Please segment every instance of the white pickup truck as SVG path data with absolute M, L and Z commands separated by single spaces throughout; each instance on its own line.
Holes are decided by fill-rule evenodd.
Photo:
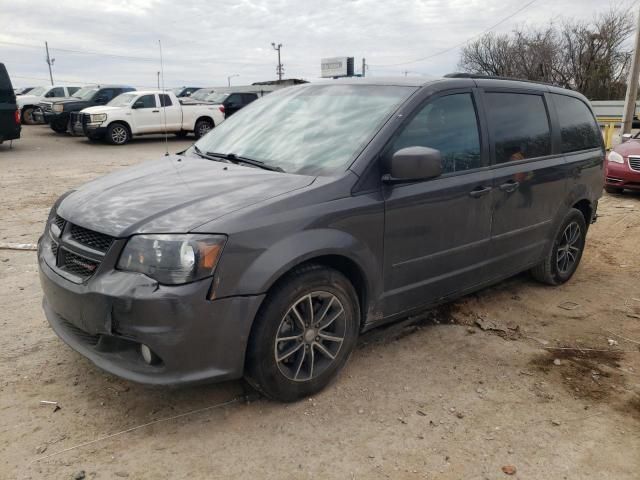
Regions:
M 55 85 L 53 86 L 47 86 L 35 87 L 26 94 L 17 96 L 16 99 L 17 105 L 20 111 L 21 119 L 23 124 L 31 125 L 37 123 L 33 115 L 35 109 L 39 108 L 39 103 L 45 99 L 52 99 L 69 97 L 81 87 Z
M 115 98 L 106 105 L 90 107 L 71 115 L 71 124 L 74 133 L 82 133 L 92 140 L 104 139 L 111 144 L 118 145 L 126 144 L 133 136 L 169 132 L 183 137 L 192 131 L 198 139 L 224 120 L 224 114 L 218 105 L 194 104 L 181 104 L 174 93 L 155 90 L 151 91 L 135 91 L 122 94 Z

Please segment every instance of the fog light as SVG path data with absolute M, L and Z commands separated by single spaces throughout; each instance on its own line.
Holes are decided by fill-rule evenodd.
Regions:
M 159 362 L 159 358 L 147 345 L 143 344 L 141 344 L 140 349 L 141 354 L 145 362 L 149 365 L 153 365 Z

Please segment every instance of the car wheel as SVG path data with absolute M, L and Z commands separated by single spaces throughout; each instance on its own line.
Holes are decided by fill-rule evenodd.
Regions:
M 618 187 L 606 186 L 605 187 L 605 191 L 610 194 L 622 194 L 623 192 L 623 188 Z
M 194 134 L 196 139 L 200 138 L 207 134 L 209 131 L 213 129 L 214 126 L 212 121 L 206 119 L 202 119 L 197 121 L 194 128 Z
M 22 110 L 21 118 L 21 122 L 26 125 L 33 125 L 36 123 L 34 117 L 33 119 L 33 114 L 34 108 L 32 107 L 27 107 Z
M 128 128 L 124 125 L 120 123 L 112 123 L 107 129 L 107 133 L 106 138 L 108 142 L 114 145 L 123 145 L 127 143 L 130 139 L 130 134 Z
M 67 131 L 67 127 L 66 124 L 63 126 L 60 125 L 53 122 L 50 124 L 50 128 L 57 133 L 64 133 Z
M 307 265 L 294 270 L 269 293 L 256 319 L 248 344 L 246 378 L 251 385 L 269 398 L 286 402 L 294 401 L 319 392 L 333 379 L 346 363 L 358 338 L 360 313 L 358 299 L 353 287 L 347 278 L 338 271 L 317 265 Z
M 543 262 L 531 270 L 533 277 L 539 281 L 551 285 L 559 285 L 568 281 L 574 274 L 580 262 L 584 250 L 587 228 L 583 213 L 573 207 L 566 216 L 555 236 L 554 240 Z

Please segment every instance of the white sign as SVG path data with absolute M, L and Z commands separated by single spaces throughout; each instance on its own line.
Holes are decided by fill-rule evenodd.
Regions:
M 348 75 L 348 57 L 335 57 L 331 58 L 327 58 L 321 59 L 321 78 L 328 78 Z

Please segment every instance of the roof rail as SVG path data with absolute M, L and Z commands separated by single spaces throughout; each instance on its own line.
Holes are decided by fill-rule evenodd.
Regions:
M 550 86 L 558 87 L 559 86 L 551 83 L 526 79 L 511 77 L 496 76 L 471 73 L 459 72 L 455 72 L 448 74 L 444 75 L 445 78 L 460 78 L 479 79 L 498 80 L 515 81 L 531 83 Z

